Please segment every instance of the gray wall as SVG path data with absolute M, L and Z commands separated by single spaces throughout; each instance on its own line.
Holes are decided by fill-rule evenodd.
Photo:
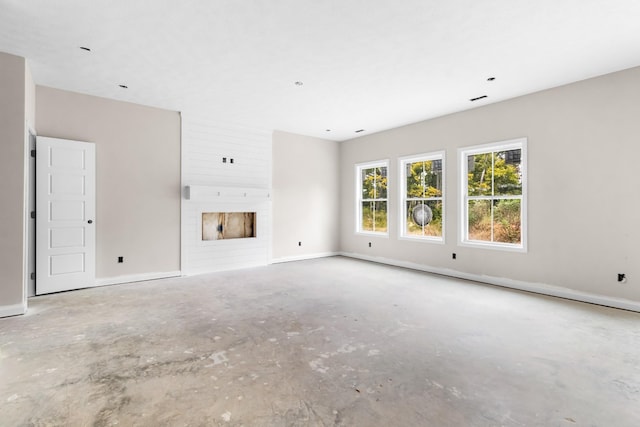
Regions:
M 33 84 L 25 59 L 0 52 L 0 127 L 0 198 L 2 202 L 0 221 L 0 316 L 22 314 L 26 306 L 25 256 L 26 244 L 25 237 L 26 215 L 25 178 L 27 121 L 33 126 L 32 104 Z
M 339 144 L 340 143 L 283 132 L 277 131 L 273 133 L 273 174 L 272 178 L 273 194 L 272 200 L 273 220 L 272 257 L 274 261 L 309 257 L 331 253 L 336 253 L 339 249 L 339 193 L 340 189 Z M 302 246 L 298 246 L 298 242 L 302 242 Z
M 640 209 L 640 193 L 637 189 L 637 163 L 640 156 L 640 67 L 616 73 L 348 141 L 341 144 L 341 250 L 357 256 L 399 261 L 432 267 L 441 271 L 459 272 L 553 286 L 598 295 L 640 301 L 640 231 L 637 220 Z M 529 238 L 528 253 L 515 253 L 458 246 L 458 187 L 457 148 L 508 139 L 528 137 Z M 446 241 L 444 245 L 398 240 L 398 157 L 425 152 L 446 149 Z M 390 238 L 356 235 L 354 213 L 354 163 L 379 159 L 390 159 L 389 210 Z M 617 284 L 618 272 L 628 274 L 628 284 Z M 457 252 L 458 260 L 452 260 L 452 252 Z
M 36 123 L 36 86 L 33 79 L 32 74 L 27 61 L 26 60 L 25 71 L 25 113 L 27 124 L 34 133 L 37 128 Z
M 96 144 L 96 227 L 96 273 L 98 280 L 121 276 L 130 277 L 141 275 L 180 271 L 180 114 L 174 112 L 38 86 L 36 90 L 37 135 L 92 142 Z M 124 256 L 124 263 L 117 264 L 117 256 Z

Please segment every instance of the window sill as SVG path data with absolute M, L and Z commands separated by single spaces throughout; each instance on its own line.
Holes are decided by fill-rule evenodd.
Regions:
M 436 237 L 418 237 L 400 236 L 397 240 L 409 241 L 426 243 L 439 244 L 444 244 L 445 242 L 444 237 L 440 238 Z
M 389 233 L 387 232 L 378 232 L 360 231 L 356 231 L 355 234 L 358 235 L 364 236 L 375 237 L 389 238 Z
M 499 243 L 476 241 L 463 241 L 458 243 L 459 246 L 470 247 L 482 249 L 496 250 L 501 251 L 512 252 L 527 253 L 528 251 L 525 245 L 499 244 Z

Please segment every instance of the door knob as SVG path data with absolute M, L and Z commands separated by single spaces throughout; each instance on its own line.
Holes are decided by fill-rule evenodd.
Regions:
M 94 222 L 92 220 L 88 220 L 88 224 L 92 224 Z

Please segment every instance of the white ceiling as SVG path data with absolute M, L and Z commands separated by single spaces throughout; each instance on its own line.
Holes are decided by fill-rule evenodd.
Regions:
M 28 58 L 36 84 L 206 116 L 213 120 L 265 130 L 275 129 L 335 140 L 343 140 L 640 65 L 640 0 L 54 0 L 0 0 L 0 50 Z M 483 95 L 488 97 L 473 103 L 468 99 Z

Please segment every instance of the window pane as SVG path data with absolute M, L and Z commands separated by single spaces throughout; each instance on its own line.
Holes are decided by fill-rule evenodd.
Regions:
M 379 232 L 387 232 L 387 202 L 373 202 L 374 208 L 373 217 L 374 227 L 374 231 Z
M 374 202 L 362 202 L 362 207 L 361 211 L 362 215 L 361 222 L 361 231 L 374 231 L 373 225 L 374 223 L 373 217 L 374 207 Z
M 492 159 L 493 153 L 483 153 L 481 154 L 471 155 L 467 157 L 468 163 L 468 196 L 492 195 Z
M 407 179 L 406 183 L 407 197 L 442 197 L 442 160 L 429 160 L 427 161 L 420 161 L 407 164 Z
M 423 162 L 417 162 L 413 163 L 406 163 L 406 197 L 422 197 L 423 190 L 420 184 L 420 176 L 422 169 Z
M 362 202 L 362 209 L 361 230 L 363 231 L 378 232 L 387 232 L 387 202 L 379 202 L 369 201 L 367 202 Z
M 521 200 L 517 199 L 508 199 L 506 200 L 494 200 L 494 241 L 504 243 L 521 244 Z
M 362 199 L 372 199 L 376 198 L 376 168 L 370 168 L 368 169 L 362 169 L 362 174 L 361 178 L 362 186 Z
M 522 195 L 521 160 L 521 149 L 503 151 L 495 153 L 494 172 L 494 195 Z
M 492 224 L 491 217 L 491 200 L 468 200 L 468 240 L 491 241 L 491 228 Z
M 407 213 L 405 234 L 408 236 L 425 236 L 442 237 L 442 201 L 438 200 L 432 200 L 430 201 L 407 201 Z
M 380 167 L 375 169 L 376 173 L 376 199 L 387 199 L 387 167 Z

